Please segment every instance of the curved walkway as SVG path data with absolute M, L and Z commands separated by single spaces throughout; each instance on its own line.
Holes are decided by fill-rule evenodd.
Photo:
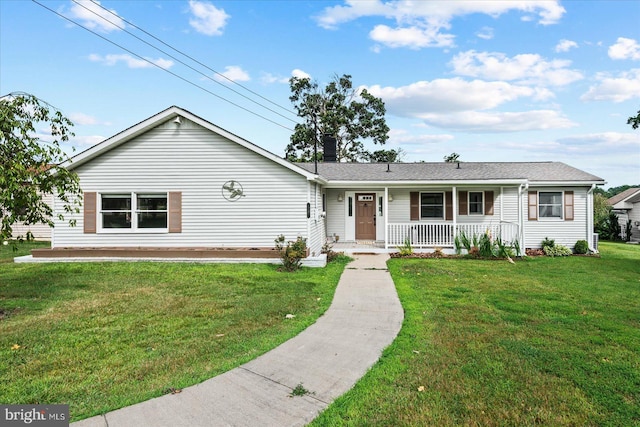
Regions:
M 404 315 L 392 279 L 386 268 L 387 254 L 355 255 L 355 260 L 348 265 L 341 277 L 331 307 L 316 322 L 300 334 L 271 351 L 248 363 L 197 385 L 184 389 L 179 394 L 167 395 L 75 423 L 73 427 L 218 426 L 303 426 L 310 422 L 335 399 L 350 389 L 380 357 L 381 353 L 395 338 L 400 330 Z M 292 390 L 301 384 L 309 393 L 303 396 L 291 397 Z

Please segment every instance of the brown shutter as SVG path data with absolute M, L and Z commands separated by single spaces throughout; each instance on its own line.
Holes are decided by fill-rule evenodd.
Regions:
M 445 220 L 453 220 L 453 195 L 451 191 L 445 193 Z
M 84 233 L 96 233 L 96 224 L 97 220 L 96 218 L 97 192 L 84 192 L 83 199 L 84 212 L 83 225 L 84 229 Z
M 531 191 L 529 192 L 528 193 L 528 219 L 532 221 L 536 221 L 538 216 L 538 207 L 537 192 L 535 191 Z
M 419 220 L 420 218 L 420 197 L 419 192 L 410 192 L 410 220 L 415 221 Z
M 574 191 L 565 191 L 564 196 L 564 219 L 567 221 L 574 221 Z
M 468 192 L 466 191 L 461 191 L 458 193 L 459 201 L 459 215 L 468 215 Z
M 169 192 L 169 196 L 168 207 L 169 205 L 168 232 L 171 233 L 182 233 L 182 196 L 181 192 Z
M 485 191 L 484 194 L 484 214 L 487 215 L 494 215 L 494 192 L 492 191 Z

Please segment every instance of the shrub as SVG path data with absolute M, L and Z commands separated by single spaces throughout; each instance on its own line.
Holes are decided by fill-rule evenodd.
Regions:
M 588 242 L 585 240 L 578 240 L 575 245 L 574 249 L 577 254 L 587 254 L 589 250 Z
M 329 263 L 336 259 L 340 254 L 340 253 L 333 251 L 333 243 L 332 243 L 327 239 L 323 246 L 320 252 L 327 255 L 327 263 Z
M 548 237 L 544 237 L 546 238 L 542 241 L 541 246 L 543 249 L 543 251 L 545 247 L 548 247 L 553 248 L 555 245 L 555 240 L 553 239 L 549 239 Z
M 284 235 L 280 235 L 275 239 L 276 249 L 279 252 L 283 267 L 284 270 L 291 272 L 299 270 L 302 264 L 302 259 L 306 257 L 307 249 L 306 240 L 299 235 L 295 242 L 290 241 L 286 242 L 286 247 L 285 244 L 286 239 Z
M 413 254 L 413 249 L 411 245 L 411 242 L 409 238 L 405 239 L 405 240 L 403 245 L 398 247 L 399 252 L 401 256 L 409 256 Z
M 572 251 L 570 249 L 565 246 L 561 245 L 557 244 L 559 245 L 549 246 L 545 246 L 543 247 L 544 253 L 548 256 L 554 257 L 561 256 L 567 256 L 572 255 Z

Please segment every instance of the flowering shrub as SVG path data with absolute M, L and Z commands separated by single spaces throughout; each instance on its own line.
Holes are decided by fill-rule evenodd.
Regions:
M 302 264 L 302 259 L 306 257 L 307 253 L 307 249 L 306 240 L 299 235 L 295 242 L 289 241 L 285 243 L 286 239 L 284 235 L 280 235 L 275 239 L 276 249 L 279 252 L 283 267 L 284 270 L 291 272 L 299 270 Z

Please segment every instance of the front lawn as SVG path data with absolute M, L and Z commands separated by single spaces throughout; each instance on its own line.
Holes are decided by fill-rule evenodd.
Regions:
M 0 403 L 54 403 L 69 404 L 73 421 L 139 402 L 198 383 L 250 360 L 294 336 L 316 320 L 328 307 L 346 261 L 344 257 L 322 269 L 304 269 L 296 273 L 281 273 L 275 265 L 253 264 L 197 264 L 141 262 L 137 263 L 91 263 L 13 264 L 11 258 L 41 244 L 18 244 L 19 253 L 12 253 L 11 245 L 0 248 Z M 286 314 L 295 314 L 295 319 L 285 319 Z
M 640 426 L 640 246 L 601 242 L 602 257 L 529 258 L 515 263 L 461 259 L 391 259 L 389 267 L 405 310 L 405 320 L 399 336 L 369 373 L 350 392 L 339 398 L 311 426 L 524 426 L 535 425 L 558 426 Z

